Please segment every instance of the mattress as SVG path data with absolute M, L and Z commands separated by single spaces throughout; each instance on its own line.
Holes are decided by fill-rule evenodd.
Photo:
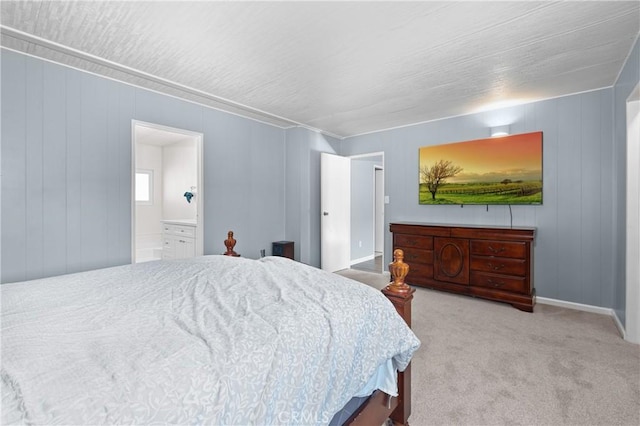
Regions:
M 205 256 L 197 258 L 136 264 L 1 286 L 2 306 L 2 424 L 138 424 L 161 423 L 184 424 L 326 424 L 355 395 L 383 385 L 386 379 L 372 379 L 380 370 L 403 371 L 420 343 L 382 293 L 365 285 L 285 258 L 269 257 L 258 260 L 220 256 Z

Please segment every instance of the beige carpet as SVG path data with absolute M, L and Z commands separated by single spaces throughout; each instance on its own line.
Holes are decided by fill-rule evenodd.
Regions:
M 412 414 L 409 421 L 413 426 L 432 425 L 640 425 L 640 346 L 626 342 L 620 336 L 612 318 L 602 315 L 538 304 L 533 314 L 522 312 L 506 304 L 492 302 L 417 287 L 414 298 L 412 323 L 414 331 L 422 343 L 412 362 Z M 381 288 L 386 284 L 388 276 L 346 269 L 339 274 Z

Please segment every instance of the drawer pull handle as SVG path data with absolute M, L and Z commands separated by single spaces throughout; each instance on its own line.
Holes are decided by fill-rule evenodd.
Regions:
M 184 243 L 187 241 L 181 240 L 179 240 L 180 243 Z
M 495 281 L 491 279 L 487 279 L 487 283 L 493 286 L 494 287 L 500 287 L 504 285 L 505 283 L 506 282 L 499 281 Z
M 497 265 L 493 265 L 490 261 L 488 264 L 487 262 L 488 267 L 495 271 L 497 271 L 504 268 L 506 266 L 503 264 Z
M 410 254 L 408 257 L 409 260 L 415 260 L 419 258 L 419 256 L 415 254 Z
M 501 247 L 497 249 L 489 245 L 488 248 L 492 253 L 496 254 L 501 253 L 505 251 L 505 247 Z

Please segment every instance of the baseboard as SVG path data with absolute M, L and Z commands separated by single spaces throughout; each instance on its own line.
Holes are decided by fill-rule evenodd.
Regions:
M 371 255 L 357 259 L 351 260 L 350 266 L 351 265 L 352 265 L 375 259 L 375 255 L 371 254 L 373 255 Z
M 542 297 L 536 297 L 536 303 L 551 305 L 561 307 L 604 315 L 611 316 L 623 339 L 625 336 L 625 331 L 615 311 L 610 308 L 606 308 L 583 304 Z
M 536 303 L 538 303 L 562 307 L 577 310 L 611 316 L 613 316 L 614 312 L 613 309 L 600 307 L 572 302 L 548 298 L 540 297 L 536 297 Z
M 621 336 L 625 341 L 626 339 L 626 333 L 625 329 L 620 320 L 615 310 L 612 310 L 612 315 L 614 322 L 616 325 Z

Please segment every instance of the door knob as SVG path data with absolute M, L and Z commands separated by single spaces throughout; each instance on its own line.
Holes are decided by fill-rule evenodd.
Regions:
M 328 216 L 330 214 L 328 212 L 324 211 L 323 214 L 324 216 Z

